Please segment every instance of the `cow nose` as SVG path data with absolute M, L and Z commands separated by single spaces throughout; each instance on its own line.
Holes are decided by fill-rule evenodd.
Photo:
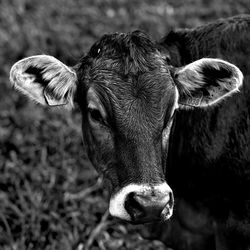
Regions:
M 130 192 L 126 197 L 124 205 L 126 210 L 130 216 L 132 221 L 139 222 L 144 222 L 157 220 L 161 219 L 161 215 L 164 210 L 165 209 L 167 213 L 172 213 L 168 210 L 170 210 L 173 204 L 172 198 L 172 194 L 161 194 L 155 195 L 143 194 L 134 192 Z M 164 217 L 166 214 L 165 212 Z
M 174 201 L 172 191 L 166 183 L 163 183 L 156 186 L 152 186 L 131 184 L 125 187 L 112 197 L 110 203 L 110 212 L 113 216 L 129 221 L 133 223 L 142 223 L 149 222 L 157 220 L 166 220 L 170 218 L 172 214 L 173 210 Z

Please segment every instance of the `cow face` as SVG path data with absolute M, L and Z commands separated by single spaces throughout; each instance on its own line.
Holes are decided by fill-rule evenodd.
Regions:
M 103 177 L 111 195 L 109 210 L 113 216 L 135 223 L 140 223 L 160 219 L 167 220 L 172 214 L 174 201 L 171 189 L 166 183 L 164 170 L 166 161 L 169 137 L 174 111 L 179 108 L 186 107 L 205 107 L 215 103 L 239 88 L 242 82 L 242 74 L 236 66 L 218 59 L 202 59 L 180 68 L 174 68 L 167 63 L 155 44 L 143 33 L 137 31 L 127 34 L 120 34 L 106 35 L 93 45 L 88 54 L 72 69 L 53 57 L 47 56 L 35 56 L 24 59 L 16 63 L 11 69 L 10 80 L 18 90 L 39 103 L 52 106 L 59 105 L 67 106 L 77 102 L 81 110 L 83 119 L 83 136 L 89 157 L 97 170 Z

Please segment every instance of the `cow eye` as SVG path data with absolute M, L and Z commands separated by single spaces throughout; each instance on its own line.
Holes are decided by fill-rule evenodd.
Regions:
M 89 118 L 94 122 L 100 123 L 104 123 L 103 117 L 102 116 L 99 110 L 97 109 L 89 108 L 88 110 Z

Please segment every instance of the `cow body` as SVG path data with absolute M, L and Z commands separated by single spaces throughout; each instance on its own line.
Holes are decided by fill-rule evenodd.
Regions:
M 38 103 L 51 106 L 77 103 L 81 110 L 83 119 L 83 136 L 90 160 L 103 177 L 111 195 L 109 210 L 113 216 L 135 223 L 142 223 L 169 219 L 172 215 L 174 198 L 170 185 L 175 195 L 175 214 L 169 221 L 152 228 L 153 232 L 168 245 L 178 250 L 247 249 L 250 234 L 249 227 L 250 210 L 248 206 L 250 181 L 248 176 L 250 160 L 250 126 L 248 70 L 249 63 L 246 59 L 249 54 L 249 16 L 241 16 L 222 20 L 191 30 L 179 30 L 171 32 L 158 43 L 152 42 L 145 34 L 138 31 L 126 34 L 105 35 L 96 43 L 77 65 L 72 68 L 52 57 L 43 55 L 26 58 L 16 63 L 11 69 L 10 80 L 18 90 Z M 243 77 L 241 71 L 235 65 L 241 68 L 245 76 L 245 84 L 238 93 Z
M 173 248 L 181 249 L 249 249 L 250 243 L 250 61 L 246 59 L 250 58 L 250 16 L 243 16 L 220 21 L 192 30 L 180 30 L 170 33 L 160 44 L 169 50 L 171 59 L 173 56 L 173 64 L 182 65 L 203 57 L 220 57 L 236 64 L 242 69 L 245 79 L 243 86 L 240 92 L 218 106 L 206 109 L 182 111 L 177 112 L 170 139 L 170 144 L 167 165 L 167 179 L 176 197 L 176 212 L 173 219 L 162 229 L 158 236 L 168 244 L 172 241 Z

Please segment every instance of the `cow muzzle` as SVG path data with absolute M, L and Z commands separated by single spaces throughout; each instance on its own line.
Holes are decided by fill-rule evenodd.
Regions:
M 172 191 L 170 187 L 166 183 L 162 183 L 158 185 L 134 184 L 130 184 L 124 187 L 115 194 L 111 196 L 109 208 L 110 214 L 113 216 L 130 222 L 136 224 L 162 220 L 167 220 L 171 217 L 173 212 L 174 200 Z

